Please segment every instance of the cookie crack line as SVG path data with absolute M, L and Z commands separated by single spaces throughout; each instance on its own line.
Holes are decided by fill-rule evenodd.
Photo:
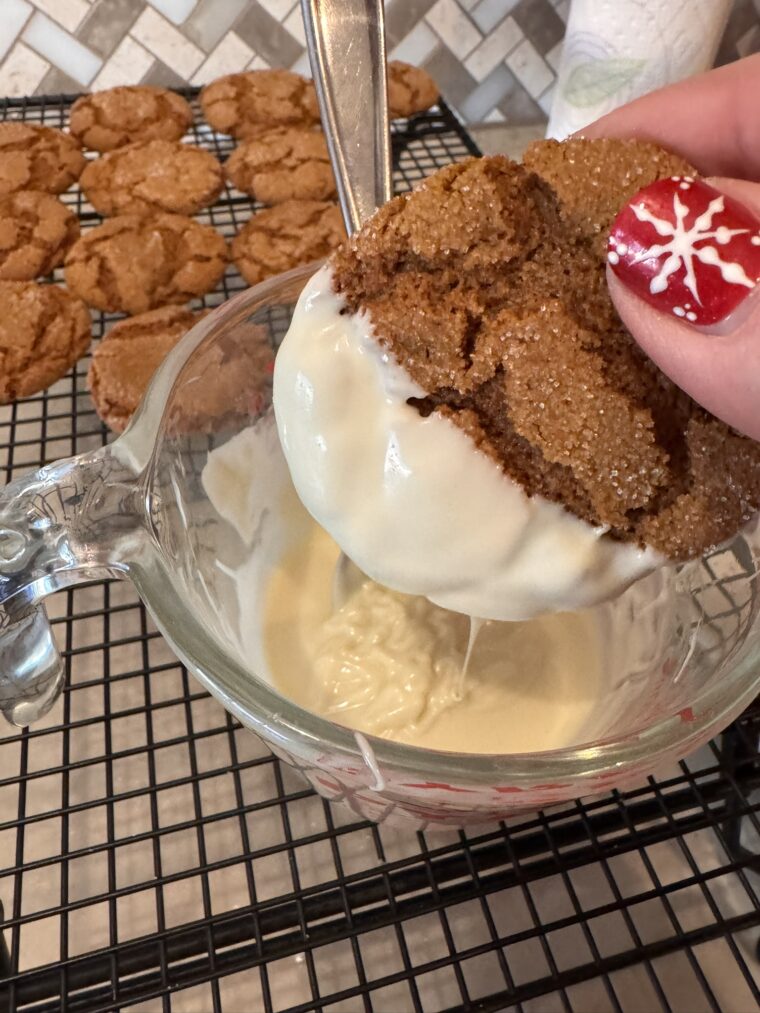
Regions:
M 649 545 L 674 558 L 690 558 L 736 531 L 749 510 L 760 507 L 760 450 L 705 413 L 646 360 L 616 314 L 604 282 L 605 237 L 618 210 L 637 190 L 655 179 L 689 171 L 682 160 L 645 141 L 541 142 L 526 153 L 527 169 L 498 157 L 460 163 L 429 178 L 419 190 L 388 203 L 333 259 L 333 284 L 350 312 L 365 311 L 372 321 L 377 339 L 428 394 L 412 403 L 420 412 L 438 411 L 450 418 L 531 495 L 539 493 L 595 525 L 606 525 L 619 539 Z

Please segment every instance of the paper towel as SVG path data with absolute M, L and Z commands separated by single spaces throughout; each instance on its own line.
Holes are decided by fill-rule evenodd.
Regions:
M 606 113 L 643 94 L 711 67 L 730 11 L 731 0 L 572 0 L 570 13 L 547 136 L 562 139 Z

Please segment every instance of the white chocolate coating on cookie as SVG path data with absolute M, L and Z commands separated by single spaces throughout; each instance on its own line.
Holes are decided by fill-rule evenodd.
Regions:
M 342 301 L 333 291 L 329 266 L 319 271 L 304 289 L 276 360 L 274 379 L 274 405 L 280 438 L 297 493 L 313 517 L 368 576 L 391 589 L 425 597 L 444 608 L 487 619 L 521 620 L 545 613 L 585 608 L 614 596 L 665 561 L 657 551 L 611 540 L 605 533 L 542 497 L 529 497 L 453 423 L 435 413 L 424 419 L 406 400 L 425 394 L 375 340 L 366 315 L 341 313 Z

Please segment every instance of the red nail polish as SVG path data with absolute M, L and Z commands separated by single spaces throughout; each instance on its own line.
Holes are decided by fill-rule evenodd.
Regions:
M 654 183 L 639 191 L 615 218 L 609 239 L 608 260 L 613 270 L 623 283 L 656 308 L 698 326 L 714 324 L 728 316 L 750 293 L 760 280 L 760 221 L 744 206 L 705 183 L 688 176 L 675 176 Z

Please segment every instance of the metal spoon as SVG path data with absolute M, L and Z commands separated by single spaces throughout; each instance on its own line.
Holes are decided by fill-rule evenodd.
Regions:
M 301 4 L 312 71 L 323 125 L 337 186 L 340 205 L 349 234 L 355 232 L 372 213 L 392 197 L 391 154 L 387 90 L 383 0 L 302 0 Z
M 383 0 L 301 0 L 309 56 L 324 130 L 337 187 L 339 201 L 348 234 L 355 232 L 372 213 L 392 197 L 391 153 L 387 90 Z M 341 553 L 333 575 L 333 607 L 339 609 L 367 577 L 345 554 Z

